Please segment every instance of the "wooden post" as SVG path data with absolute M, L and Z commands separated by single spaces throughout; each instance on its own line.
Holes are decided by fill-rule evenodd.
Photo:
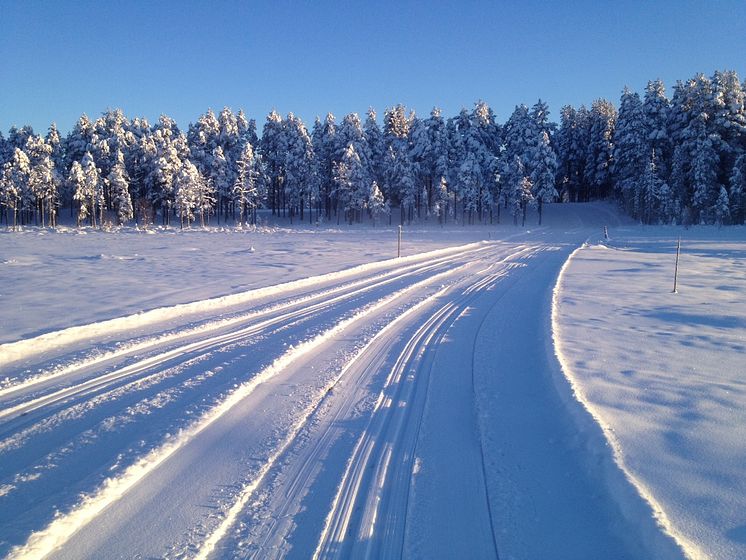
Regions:
M 400 224 L 398 227 L 398 237 L 397 254 L 397 258 L 401 257 L 401 247 L 402 231 L 402 227 Z
M 679 236 L 677 244 L 677 248 L 675 264 L 675 268 L 674 283 L 672 293 L 677 293 L 677 285 L 678 267 L 680 251 L 681 239 Z

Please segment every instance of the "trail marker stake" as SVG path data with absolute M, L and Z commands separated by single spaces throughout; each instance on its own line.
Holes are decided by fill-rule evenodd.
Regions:
M 400 224 L 398 227 L 398 237 L 397 254 L 397 258 L 401 257 L 401 249 L 402 231 L 402 227 Z
M 675 268 L 674 283 L 672 293 L 677 293 L 677 285 L 678 267 L 680 251 L 681 239 L 679 236 L 677 244 L 677 248 L 675 264 Z

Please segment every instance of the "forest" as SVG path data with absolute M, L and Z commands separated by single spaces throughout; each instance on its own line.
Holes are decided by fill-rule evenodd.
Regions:
M 130 119 L 119 109 L 108 110 L 94 121 L 84 114 L 64 138 L 53 123 L 45 135 L 37 134 L 28 126 L 10 128 L 7 138 L 0 132 L 0 222 L 12 229 L 25 225 L 55 227 L 62 213 L 76 224 L 105 228 L 120 225 L 256 224 L 258 208 L 297 223 L 352 223 L 370 219 L 377 223 L 424 221 L 468 223 L 510 221 L 524 224 L 528 207 L 538 208 L 539 224 L 545 203 L 615 199 L 627 214 L 644 224 L 743 224 L 746 217 L 746 86 L 734 71 L 716 71 L 711 78 L 701 74 L 675 84 L 669 98 L 661 80 L 650 81 L 641 95 L 625 87 L 618 106 L 602 98 L 585 107 L 562 106 L 558 123 L 551 120 L 548 105 L 540 100 L 531 107 L 520 104 L 502 125 L 485 101 L 446 119 L 437 107 L 424 119 L 400 104 L 385 110 L 380 126 L 374 109 L 369 109 L 364 122 L 357 113 L 347 114 L 339 123 L 332 113 L 316 120 L 311 129 L 292 113 L 283 118 L 274 110 L 267 116 L 259 135 L 256 122 L 241 112 L 208 110 L 182 132 L 174 120 L 163 114 L 154 125 L 139 117 Z

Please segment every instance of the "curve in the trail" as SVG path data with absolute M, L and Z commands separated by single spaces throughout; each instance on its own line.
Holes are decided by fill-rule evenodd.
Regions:
M 623 449 L 615 433 L 586 395 L 582 386 L 578 381 L 570 361 L 566 356 L 560 321 L 562 291 L 566 273 L 577 253 L 588 247 L 586 242 L 572 252 L 562 266 L 552 293 L 551 310 L 551 328 L 555 354 L 562 373 L 572 392 L 573 399 L 582 406 L 585 413 L 598 426 L 612 453 L 605 460 L 612 461 L 618 469 L 608 469 L 610 482 L 616 489 L 616 498 L 625 505 L 630 515 L 638 517 L 638 532 L 645 541 L 645 546 L 654 551 L 657 558 L 678 558 L 682 555 L 692 559 L 705 559 L 709 556 L 696 541 L 677 530 L 664 509 L 648 486 L 629 468 Z
M 87 425 L 65 421 L 67 411 L 110 395 L 109 403 L 98 412 L 86 408 L 92 422 L 122 413 L 116 400 L 136 388 L 156 401 L 169 382 L 187 382 L 204 367 L 217 370 L 221 361 L 251 361 L 249 341 L 264 336 L 275 353 L 224 383 L 200 388 L 182 401 L 174 401 L 161 418 L 179 427 L 169 435 L 157 429 L 150 435 L 153 445 L 133 454 L 104 478 L 96 473 L 80 498 L 12 549 L 10 557 L 73 557 L 136 554 L 179 557 L 310 557 L 353 557 L 513 556 L 570 558 L 572 553 L 603 555 L 613 545 L 616 558 L 634 557 L 634 547 L 618 533 L 635 528 L 613 518 L 617 510 L 612 496 L 587 473 L 582 450 L 557 396 L 544 351 L 547 296 L 560 265 L 578 239 L 578 231 L 550 240 L 544 232 L 517 244 L 480 243 L 463 250 L 388 264 L 273 292 L 283 301 L 247 312 L 257 298 L 217 309 L 231 314 L 216 320 L 207 308 L 189 311 L 186 327 L 170 321 L 166 330 L 152 322 L 144 338 L 139 326 L 121 324 L 119 335 L 143 346 L 136 350 L 107 341 L 111 354 L 105 359 L 77 360 L 79 346 L 100 336 L 95 325 L 87 335 L 70 337 L 69 354 L 62 344 L 50 348 L 70 369 L 46 371 L 50 376 L 0 396 L 0 402 L 16 408 L 0 417 L 0 429 L 10 434 L 60 413 L 60 429 L 27 442 L 51 445 Z M 206 396 L 195 417 L 178 415 L 184 404 Z M 42 354 L 23 358 L 44 365 Z M 94 469 L 105 470 L 110 464 L 102 460 Z M 562 534 L 547 516 L 555 516 Z

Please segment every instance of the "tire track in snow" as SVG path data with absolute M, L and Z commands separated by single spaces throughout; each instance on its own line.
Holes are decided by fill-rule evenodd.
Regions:
M 11 420 L 1 427 L 13 434 L 0 443 L 0 452 L 18 448 L 33 436 L 58 429 L 61 422 L 78 421 L 86 414 L 90 416 L 96 406 L 109 405 L 112 399 L 120 400 L 129 394 L 128 388 L 131 392 L 147 389 L 146 385 L 152 385 L 157 381 L 162 382 L 174 375 L 181 375 L 180 365 L 176 364 L 164 369 L 147 370 L 147 375 L 133 380 L 128 375 L 121 378 L 122 383 L 110 389 L 115 383 L 102 383 L 109 380 L 103 378 L 99 393 L 95 394 L 93 389 L 84 383 L 80 391 L 80 399 L 72 403 L 67 403 L 65 408 L 20 431 L 14 431 L 15 423 Z M 455 261 L 467 260 L 462 256 L 458 259 L 451 257 L 436 260 L 433 264 L 425 266 L 417 265 L 413 271 L 411 267 L 399 269 L 393 273 L 355 283 L 355 286 L 363 286 L 353 293 L 348 291 L 333 299 L 341 301 L 366 292 L 376 287 L 384 286 L 394 281 L 410 276 L 415 272 L 421 275 L 430 271 L 442 269 L 443 266 Z M 79 440 L 66 435 L 64 440 L 56 439 L 63 446 L 59 452 L 53 451 L 42 456 L 36 467 L 28 464 L 25 470 L 34 474 L 34 478 L 28 480 L 37 480 L 40 472 L 50 470 L 58 461 L 47 460 L 51 457 L 58 459 L 68 453 L 64 451 L 72 449 L 71 442 Z M 47 415 L 50 411 L 50 403 L 72 398 L 74 389 L 70 389 L 67 394 L 56 394 L 54 401 L 29 403 L 29 409 L 10 411 L 25 415 L 18 420 L 27 421 L 35 409 Z M 94 418 L 96 422 L 85 430 L 81 435 L 87 446 L 95 444 L 90 435 L 95 432 L 95 426 L 101 426 L 105 424 L 115 424 L 116 414 L 101 422 Z M 173 401 L 176 389 L 169 389 L 152 397 L 146 397 L 146 400 L 155 400 L 163 404 Z M 330 298 L 318 305 L 301 310 L 303 316 L 310 316 L 320 309 L 331 306 L 334 301 Z M 207 355 L 203 353 L 194 353 L 179 355 L 180 360 L 194 360 Z M 172 434 L 179 426 L 171 426 L 167 431 Z M 7 487 L 8 492 L 19 485 L 13 483 Z M 7 479 L 10 481 L 15 480 L 18 476 Z M 45 396 L 42 401 L 53 397 Z M 481 247 L 477 253 L 486 249 Z M 130 415 L 124 418 L 131 419 Z M 51 441 L 47 438 L 47 444 Z
M 85 395 L 96 389 L 106 388 L 113 383 L 150 370 L 177 358 L 181 358 L 188 354 L 201 353 L 218 346 L 237 342 L 245 338 L 263 333 L 273 327 L 308 317 L 337 303 L 407 277 L 429 271 L 451 263 L 457 259 L 450 258 L 440 259 L 423 267 L 418 265 L 401 268 L 379 277 L 369 278 L 308 298 L 321 300 L 314 304 L 287 312 L 241 329 L 183 345 L 135 362 L 124 367 L 82 382 L 0 410 L 0 420 L 7 417 L 25 415 L 35 410 L 80 394 Z M 75 364 L 63 373 L 55 373 L 52 377 L 57 377 L 85 367 L 91 367 L 90 363 Z M 294 301 L 279 308 L 296 307 L 306 303 L 306 299 L 300 302 Z M 182 338 L 196 333 L 190 332 L 173 334 L 172 338 Z M 198 329 L 198 334 L 207 334 L 211 329 Z M 160 344 L 162 339 L 153 340 L 153 344 Z M 219 322 L 216 327 L 224 328 L 223 322 Z M 341 291 L 341 295 L 329 297 Z M 144 345 L 138 345 L 138 352 Z M 104 358 L 96 358 L 96 363 Z M 478 252 L 487 248 L 478 248 Z M 245 321 L 244 316 L 238 320 Z M 8 388 L 6 393 L 14 389 Z
M 347 557 L 354 554 L 367 558 L 402 557 L 408 507 L 409 491 L 413 472 L 415 449 L 419 437 L 420 419 L 423 413 L 434 355 L 434 350 L 457 318 L 482 290 L 501 279 L 508 272 L 504 270 L 479 280 L 465 289 L 461 296 L 438 309 L 415 333 L 398 359 L 378 399 L 369 424 L 356 444 L 329 513 L 313 558 Z M 535 248 L 517 250 L 496 265 L 518 257 L 533 254 Z M 402 384 L 408 371 L 418 383 Z M 379 535 L 375 534 L 381 519 L 384 525 Z M 397 447 L 396 461 L 392 463 L 393 451 Z M 362 542 L 362 551 L 353 547 Z M 417 388 L 418 384 L 424 383 L 425 388 Z
M 82 341 L 100 336 L 126 332 L 135 328 L 170 320 L 177 316 L 182 317 L 207 312 L 214 313 L 218 310 L 253 302 L 265 297 L 281 295 L 295 290 L 314 286 L 322 283 L 346 279 L 362 273 L 374 272 L 393 265 L 408 264 L 483 247 L 485 243 L 479 242 L 455 247 L 451 247 L 414 255 L 359 265 L 348 269 L 229 295 L 185 304 L 159 308 L 136 314 L 69 328 L 10 343 L 0 344 L 0 368 L 34 355 L 52 351 Z
M 392 281 L 411 273 L 425 271 L 461 258 L 466 254 L 479 253 L 490 248 L 482 244 L 464 245 L 464 252 L 454 255 L 450 254 L 427 261 L 423 269 L 419 258 L 406 257 L 402 260 L 415 262 L 402 265 L 372 277 L 367 277 L 291 300 L 282 304 L 270 306 L 266 309 L 208 323 L 195 328 L 180 329 L 175 332 L 150 338 L 65 365 L 55 367 L 52 371 L 44 372 L 0 388 L 0 398 L 32 388 L 36 385 L 60 379 L 86 368 L 129 355 L 141 353 L 150 349 L 190 337 L 203 336 L 213 331 L 233 327 L 242 323 L 304 305 L 319 300 L 321 306 L 330 301 L 339 301 L 334 296 L 347 290 L 354 290 L 359 287 L 364 287 L 371 282 L 388 278 Z M 346 278 L 350 272 L 366 266 L 350 268 L 349 270 L 313 278 L 317 278 L 317 283 L 329 280 L 325 277 L 339 274 Z M 39 347 L 34 346 L 36 352 L 42 356 L 47 350 L 42 342 L 38 342 Z M 37 339 L 55 334 L 50 334 L 13 344 L 37 343 Z M 130 317 L 120 318 L 133 322 L 131 329 L 142 326 Z M 277 287 L 287 291 L 296 287 L 284 288 L 287 284 L 281 284 Z M 11 413 L 4 409 L 0 414 L 0 419 Z M 384 261 L 390 264 L 400 264 L 400 261 Z M 58 331 L 59 337 L 64 338 L 65 331 Z M 198 303 L 209 303 L 214 300 L 206 300 Z M 379 270 L 381 266 L 376 266 L 373 270 Z M 1 345 L 1 351 L 8 345 Z M 95 322 L 92 327 L 100 324 Z M 416 256 L 425 256 L 431 253 Z M 349 295 L 357 293 L 353 291 Z
M 296 424 L 272 457 L 264 466 L 258 477 L 244 488 L 239 498 L 230 509 L 223 522 L 202 545 L 195 559 L 202 560 L 208 558 L 222 538 L 224 538 L 228 531 L 235 523 L 239 515 L 245 508 L 251 496 L 275 464 L 294 442 L 296 438 L 312 417 L 318 410 L 329 391 L 333 389 L 352 367 L 367 351 L 377 340 L 393 329 L 410 315 L 426 306 L 446 292 L 448 288 L 442 289 L 408 309 L 383 328 L 354 355 L 345 365 L 340 372 L 327 386 L 321 393 L 321 397 L 310 405 L 304 412 L 301 421 Z
M 97 491 L 83 496 L 80 502 L 66 514 L 60 515 L 45 528 L 30 535 L 25 544 L 12 549 L 8 558 L 22 558 L 28 556 L 43 557 L 62 546 L 77 530 L 90 523 L 106 508 L 121 498 L 125 493 L 171 457 L 181 448 L 233 408 L 236 404 L 249 395 L 261 384 L 271 379 L 284 368 L 342 332 L 352 324 L 385 307 L 396 300 L 420 287 L 447 277 L 470 265 L 467 263 L 434 275 L 400 290 L 387 297 L 379 300 L 352 316 L 337 323 L 331 328 L 290 350 L 275 360 L 272 364 L 250 380 L 243 383 L 220 403 L 205 413 L 195 422 L 158 448 L 153 450 L 128 468 L 120 475 L 106 480 Z M 240 496 L 250 496 L 255 486 L 251 483 Z M 228 523 L 220 526 L 230 527 L 234 519 L 229 517 Z M 236 516 L 240 508 L 235 511 Z

